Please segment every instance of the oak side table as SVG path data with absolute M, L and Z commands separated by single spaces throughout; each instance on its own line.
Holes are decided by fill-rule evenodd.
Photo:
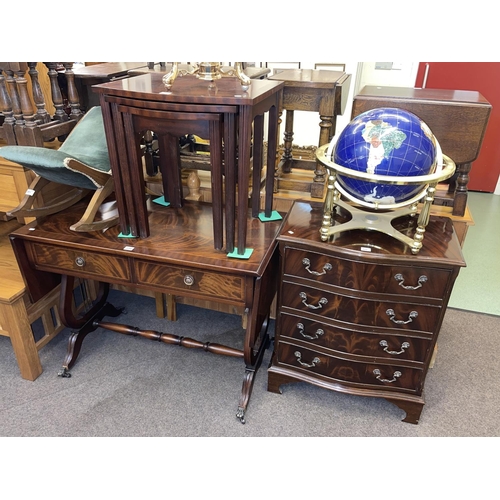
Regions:
M 295 189 L 288 178 L 281 179 L 281 172 L 286 174 L 291 172 L 293 167 L 308 170 L 314 170 L 314 177 L 309 189 L 313 198 L 322 198 L 326 179 L 324 167 L 315 161 L 294 159 L 292 153 L 294 111 L 307 111 L 319 113 L 320 121 L 320 129 L 318 146 L 328 143 L 335 134 L 336 126 L 336 117 L 343 114 L 346 106 L 349 90 L 351 75 L 341 71 L 298 69 L 292 69 L 283 71 L 268 77 L 269 80 L 284 82 L 282 107 L 280 113 L 285 109 L 286 113 L 284 140 L 284 152 L 277 169 L 277 189 Z

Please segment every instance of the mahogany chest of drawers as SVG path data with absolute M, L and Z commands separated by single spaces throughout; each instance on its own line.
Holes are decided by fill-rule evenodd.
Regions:
M 406 245 L 387 235 L 373 231 L 347 231 L 336 235 L 332 242 L 320 242 L 322 208 L 313 208 L 309 203 L 295 202 L 278 237 L 280 256 L 280 282 L 278 288 L 276 331 L 273 356 L 268 372 L 268 391 L 280 393 L 280 385 L 292 382 L 303 381 L 333 390 L 359 395 L 385 398 L 407 412 L 404 421 L 417 424 L 424 404 L 423 391 L 426 376 L 454 282 L 461 267 L 466 266 L 450 219 L 432 217 L 426 231 L 424 246 L 415 256 Z M 404 227 L 410 219 L 399 220 Z

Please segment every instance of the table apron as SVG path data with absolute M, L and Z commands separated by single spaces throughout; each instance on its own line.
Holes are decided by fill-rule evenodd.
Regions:
M 107 102 L 134 108 L 140 108 L 152 110 L 156 110 L 178 112 L 207 113 L 230 113 L 237 114 L 239 106 L 234 105 L 196 104 L 173 103 L 157 101 L 145 101 L 136 99 L 117 97 L 109 95 L 105 95 L 103 99 Z

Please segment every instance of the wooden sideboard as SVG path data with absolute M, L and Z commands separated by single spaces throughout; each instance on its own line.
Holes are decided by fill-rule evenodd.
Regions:
M 243 422 L 252 390 L 254 379 L 269 341 L 267 330 L 270 308 L 276 292 L 278 265 L 276 239 L 282 221 L 261 222 L 247 213 L 247 235 L 255 250 L 248 259 L 229 259 L 224 252 L 212 248 L 211 207 L 205 203 L 187 202 L 182 208 L 167 207 L 148 202 L 151 235 L 147 238 L 122 238 L 118 227 L 109 228 L 106 232 L 76 233 L 68 229 L 83 213 L 85 205 L 80 203 L 62 212 L 22 227 L 12 233 L 11 238 L 20 267 L 33 302 L 42 297 L 62 281 L 62 305 L 60 309 L 62 323 L 74 331 L 69 340 L 67 356 L 60 374 L 67 377 L 79 354 L 84 338 L 98 327 L 129 335 L 140 336 L 166 343 L 201 349 L 213 353 L 242 359 L 245 365 L 242 390 L 236 416 Z M 201 300 L 210 300 L 237 307 L 244 311 L 245 321 L 243 349 L 158 332 L 144 331 L 139 327 L 110 323 L 105 316 L 117 316 L 121 311 L 107 303 L 108 284 L 123 285 Z M 100 281 L 100 290 L 94 306 L 82 316 L 74 316 L 71 305 L 74 278 Z
M 453 285 L 461 267 L 465 265 L 459 244 L 450 218 L 432 217 L 427 227 L 423 248 L 414 256 L 407 245 L 382 233 L 357 230 L 337 234 L 332 242 L 321 242 L 319 233 L 323 212 L 321 208 L 312 208 L 309 203 L 295 202 L 278 237 L 281 264 L 275 344 L 272 363 L 268 371 L 268 391 L 280 393 L 280 385 L 300 381 L 349 394 L 385 398 L 407 412 L 404 421 L 417 424 L 424 404 L 423 388 Z M 399 221 L 401 227 L 407 227 L 408 220 Z

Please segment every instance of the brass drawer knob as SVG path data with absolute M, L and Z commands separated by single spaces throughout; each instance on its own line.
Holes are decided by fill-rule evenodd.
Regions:
M 78 267 L 82 267 L 85 266 L 86 262 L 84 258 L 82 257 L 77 257 L 75 260 L 75 262 Z
M 184 284 L 188 286 L 192 286 L 193 285 L 195 281 L 193 276 L 191 275 L 186 275 L 184 278 Z

